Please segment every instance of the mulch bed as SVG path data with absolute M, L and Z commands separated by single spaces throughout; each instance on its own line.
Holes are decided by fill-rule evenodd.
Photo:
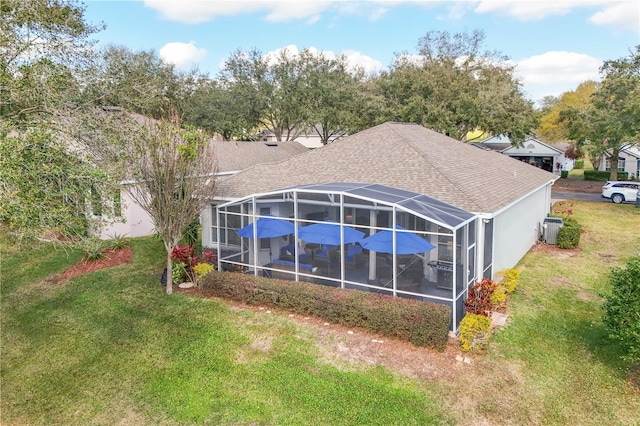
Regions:
M 62 273 L 54 276 L 50 281 L 54 284 L 73 277 L 122 264 L 129 263 L 132 261 L 132 251 L 130 247 L 126 247 L 116 250 L 108 250 L 104 252 L 104 256 L 100 259 L 91 261 L 83 261 L 78 262 Z

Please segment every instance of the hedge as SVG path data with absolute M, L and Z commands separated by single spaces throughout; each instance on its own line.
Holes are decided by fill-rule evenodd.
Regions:
M 314 316 L 341 325 L 358 327 L 370 332 L 381 334 L 385 336 L 409 341 L 418 346 L 423 346 L 444 350 L 448 340 L 448 334 L 451 323 L 451 309 L 445 305 L 360 291 L 330 287 L 317 284 L 273 279 L 231 272 L 214 271 L 204 276 L 199 287 L 204 291 L 215 296 L 252 305 L 259 305 L 282 309 L 300 314 Z
M 607 182 L 610 178 L 610 171 L 584 170 L 584 180 Z M 617 180 L 628 180 L 628 172 L 617 172 Z
M 557 243 L 557 247 L 563 249 L 568 249 L 575 248 L 579 245 L 581 230 L 580 226 L 577 221 L 569 219 L 564 221 L 564 225 L 558 229 Z

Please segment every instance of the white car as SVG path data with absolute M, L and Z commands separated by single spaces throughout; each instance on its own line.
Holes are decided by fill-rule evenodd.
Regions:
M 617 204 L 624 202 L 635 202 L 640 188 L 640 183 L 628 181 L 607 181 L 602 188 L 602 197 L 606 198 Z

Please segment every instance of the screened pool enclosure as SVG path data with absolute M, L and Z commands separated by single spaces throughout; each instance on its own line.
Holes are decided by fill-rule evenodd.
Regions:
M 220 269 L 240 271 L 249 274 L 385 294 L 447 304 L 452 309 L 452 330 L 456 332 L 464 311 L 463 303 L 468 289 L 478 277 L 477 256 L 477 217 L 473 214 L 424 195 L 375 184 L 331 183 L 289 187 L 236 200 L 212 207 L 211 242 L 218 248 Z

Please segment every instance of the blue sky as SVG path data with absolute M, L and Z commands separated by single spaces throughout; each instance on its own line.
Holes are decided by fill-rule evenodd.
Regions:
M 386 69 L 392 61 L 395 53 L 416 54 L 419 39 L 429 31 L 468 32 L 479 29 L 485 32 L 485 48 L 505 54 L 513 61 L 527 97 L 536 102 L 546 95 L 559 95 L 566 91 L 573 90 L 583 81 L 600 78 L 599 68 L 603 61 L 625 57 L 640 43 L 640 0 L 557 0 L 409 1 L 397 0 L 375 1 L 320 1 L 176 0 L 115 1 L 85 0 L 87 20 L 95 24 L 104 22 L 108 28 L 96 35 L 100 45 L 123 45 L 135 51 L 155 49 L 166 60 L 185 70 L 197 66 L 201 72 L 216 76 L 227 57 L 238 49 L 245 51 L 256 48 L 265 54 L 287 47 L 290 51 L 313 48 L 326 53 L 345 54 L 349 60 L 370 70 Z

